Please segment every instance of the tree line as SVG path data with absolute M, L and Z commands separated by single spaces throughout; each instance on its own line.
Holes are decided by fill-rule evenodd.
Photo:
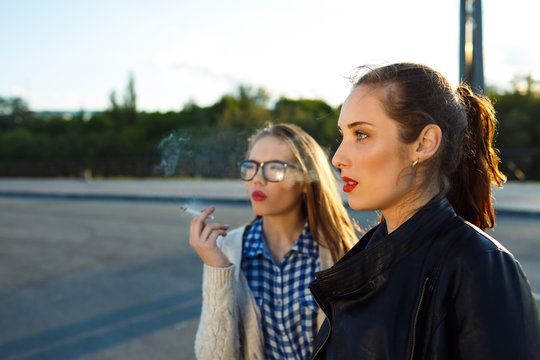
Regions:
M 338 145 L 337 120 L 340 108 L 335 108 L 320 99 L 294 99 L 282 97 L 273 103 L 265 89 L 241 86 L 234 93 L 224 95 L 212 105 L 203 107 L 191 101 L 179 111 L 161 112 L 146 112 L 137 110 L 133 78 L 131 76 L 121 103 L 114 92 L 110 94 L 110 105 L 106 110 L 88 115 L 83 111 L 68 118 L 59 114 L 33 113 L 22 98 L 0 98 L 0 177 L 79 177 L 85 171 L 102 177 L 125 176 L 133 177 L 170 176 L 232 178 L 237 176 L 236 163 L 244 157 L 249 136 L 268 122 L 284 122 L 297 124 L 313 136 L 331 156 Z M 509 178 L 515 180 L 540 180 L 540 92 L 536 90 L 534 80 L 529 76 L 515 83 L 512 91 L 502 92 L 490 91 L 499 120 L 499 129 L 495 139 L 501 152 L 502 168 Z

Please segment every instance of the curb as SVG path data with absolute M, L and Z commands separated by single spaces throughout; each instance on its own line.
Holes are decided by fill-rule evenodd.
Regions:
M 78 193 L 49 193 L 33 192 L 11 191 L 0 191 L 0 198 L 18 198 L 37 199 L 60 200 L 77 200 L 100 201 L 114 201 L 137 202 L 170 203 L 183 203 L 187 202 L 194 203 L 193 196 L 183 196 L 173 195 L 169 196 L 149 195 L 121 194 L 97 193 L 88 194 Z M 197 197 L 196 203 L 207 204 L 249 205 L 249 199 L 234 198 L 211 198 Z
M 499 208 L 495 207 L 495 215 L 513 216 L 520 217 L 536 217 L 540 218 L 540 210 L 528 209 L 503 208 Z

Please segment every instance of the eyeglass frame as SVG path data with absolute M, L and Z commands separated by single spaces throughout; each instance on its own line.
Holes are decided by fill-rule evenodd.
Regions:
M 246 179 L 240 178 L 244 181 L 252 181 L 255 177 L 260 169 L 262 168 L 262 174 L 264 179 L 269 182 L 278 183 L 284 181 L 288 166 L 297 170 L 301 170 L 301 168 L 294 164 L 279 160 L 272 160 L 268 161 L 260 162 L 253 160 L 242 160 L 237 163 L 239 170 L 244 163 L 254 163 L 257 167 L 255 173 L 250 179 Z M 265 165 L 271 163 L 278 163 L 284 166 L 283 176 L 283 180 L 271 180 L 266 177 L 264 164 Z

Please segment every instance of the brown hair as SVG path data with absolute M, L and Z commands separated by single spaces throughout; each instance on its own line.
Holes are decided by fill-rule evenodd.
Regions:
M 416 140 L 426 125 L 435 124 L 441 128 L 442 138 L 438 152 L 430 159 L 420 164 L 424 175 L 423 186 L 436 181 L 442 195 L 446 195 L 458 215 L 482 229 L 495 227 L 495 215 L 492 203 L 491 185 L 501 186 L 507 177 L 498 169 L 499 158 L 492 144 L 497 122 L 494 110 L 488 98 L 474 94 L 467 85 L 461 84 L 454 90 L 445 77 L 438 72 L 424 65 L 409 63 L 398 63 L 374 69 L 363 67 L 359 69 L 368 71 L 355 80 L 354 86 L 368 86 L 385 90 L 380 99 L 387 114 L 398 123 L 401 140 L 408 145 Z
M 303 183 L 307 184 L 303 207 L 303 211 L 307 215 L 313 237 L 316 243 L 330 251 L 335 262 L 347 251 L 351 248 L 357 240 L 355 231 L 356 227 L 351 221 L 344 206 L 343 201 L 337 189 L 337 180 L 329 164 L 328 157 L 318 143 L 307 133 L 298 126 L 289 124 L 268 125 L 250 138 L 248 154 L 256 142 L 265 136 L 273 136 L 283 140 L 289 147 L 302 172 Z

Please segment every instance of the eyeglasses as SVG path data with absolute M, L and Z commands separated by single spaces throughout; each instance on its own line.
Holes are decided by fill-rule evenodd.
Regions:
M 284 180 L 286 171 L 288 167 L 290 167 L 299 170 L 301 169 L 297 166 L 283 161 L 278 160 L 274 160 L 263 162 L 259 162 L 252 160 L 243 160 L 238 163 L 239 168 L 240 172 L 240 178 L 245 181 L 251 181 L 256 175 L 259 169 L 262 168 L 263 177 L 266 181 L 273 182 L 280 182 Z

